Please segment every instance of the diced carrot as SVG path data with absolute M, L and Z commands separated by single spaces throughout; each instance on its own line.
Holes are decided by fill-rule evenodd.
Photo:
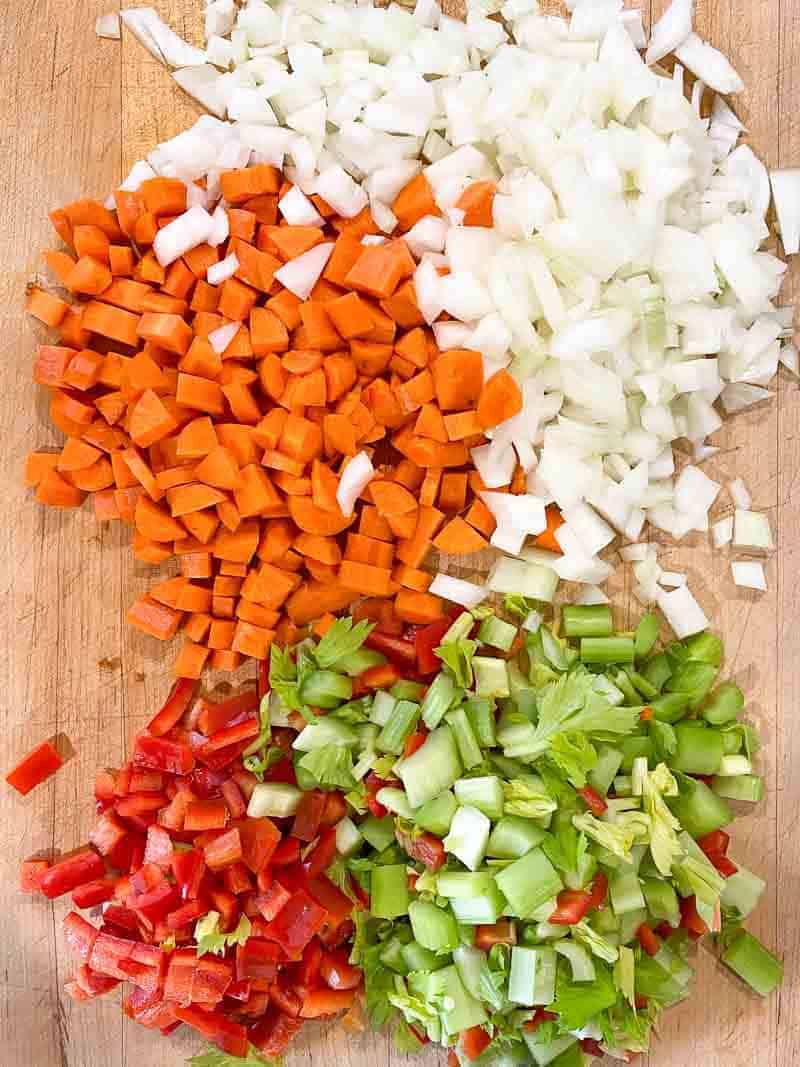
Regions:
M 333 300 L 324 307 L 339 335 L 346 340 L 363 337 L 373 330 L 375 321 L 368 305 L 364 299 L 354 292 L 350 292 Z
M 463 472 L 447 472 L 442 475 L 441 484 L 438 501 L 438 507 L 444 512 L 460 512 L 465 506 L 468 481 L 468 475 Z
M 444 614 L 442 599 L 427 592 L 418 592 L 404 588 L 397 593 L 395 600 L 395 612 L 398 618 L 404 622 L 421 625 L 426 625 L 440 619 Z
M 464 517 L 466 522 L 477 530 L 486 538 L 490 538 L 496 528 L 496 521 L 492 513 L 481 499 L 477 497 L 472 502 L 469 509 Z
M 29 291 L 26 306 L 27 312 L 49 327 L 57 327 L 63 320 L 70 306 L 63 300 L 33 286 Z
M 284 262 L 294 259 L 308 251 L 324 240 L 323 234 L 318 227 L 310 226 L 288 226 L 273 227 L 269 229 L 269 236 L 279 255 Z
M 434 378 L 429 370 L 425 369 L 396 389 L 398 401 L 405 414 L 411 414 L 432 401 L 434 397 Z
M 491 181 L 475 181 L 467 187 L 456 202 L 455 207 L 459 210 L 464 212 L 463 226 L 477 227 L 493 228 L 493 203 L 497 185 Z
M 403 232 L 410 229 L 422 218 L 428 215 L 439 216 L 440 212 L 434 198 L 433 191 L 425 175 L 419 174 L 409 183 L 400 192 L 392 205 L 392 210 L 397 218 L 399 227 Z
M 300 416 L 290 413 L 287 418 L 281 436 L 279 444 L 280 451 L 293 458 L 307 462 L 319 457 L 322 451 L 323 437 L 320 427 Z
M 434 387 L 440 408 L 444 411 L 458 411 L 471 407 L 477 403 L 483 386 L 483 362 L 480 353 L 466 349 L 453 349 L 441 354 L 434 363 L 432 370 Z
M 73 231 L 76 226 L 83 225 L 96 225 L 112 240 L 120 240 L 123 235 L 113 213 L 100 202 L 90 199 L 82 199 L 65 205 L 63 211 Z M 72 238 L 68 243 L 72 244 Z
M 402 563 L 398 563 L 394 568 L 392 572 L 393 580 L 403 587 L 418 592 L 426 592 L 433 580 L 433 576 L 425 571 L 410 567 Z
M 482 426 L 478 418 L 477 411 L 458 412 L 444 416 L 444 421 L 448 436 L 450 441 L 461 441 L 482 435 Z
M 245 520 L 241 522 L 236 531 L 223 530 L 218 532 L 211 547 L 213 555 L 217 558 L 234 562 L 248 563 L 255 553 L 259 542 L 259 527 L 257 522 Z
M 329 456 L 343 455 L 350 456 L 355 455 L 357 448 L 357 444 L 355 428 L 346 415 L 333 413 L 325 416 L 323 423 L 325 453 Z
M 358 592 L 359 595 L 382 596 L 389 596 L 392 591 L 391 569 L 345 560 L 339 567 L 339 581 L 341 585 Z
M 355 515 L 349 518 L 344 517 L 341 511 L 336 512 L 323 510 L 314 504 L 311 496 L 292 496 L 288 498 L 289 513 L 295 524 L 302 532 L 324 536 L 335 536 L 349 527 L 355 519 Z
M 323 369 L 325 374 L 327 391 L 327 400 L 329 404 L 335 403 L 353 387 L 357 377 L 357 370 L 353 359 L 343 355 L 330 355 L 324 360 Z
M 212 577 L 213 571 L 213 562 L 210 552 L 198 552 L 196 553 L 188 553 L 180 557 L 180 563 L 181 573 L 184 577 L 196 579 L 207 579 Z
M 176 421 L 160 397 L 150 389 L 143 393 L 130 413 L 128 427 L 130 435 L 134 442 L 141 447 L 147 447 L 171 433 L 177 426 Z
M 443 474 L 442 468 L 429 467 L 426 471 L 424 479 L 419 492 L 419 502 L 421 506 L 429 507 L 433 507 L 436 503 Z
M 429 549 L 445 518 L 444 514 L 434 507 L 420 506 L 417 527 L 413 537 L 398 544 L 396 551 L 396 557 L 402 562 L 419 569 Z
M 220 176 L 220 182 L 224 199 L 231 205 L 240 205 L 255 197 L 259 197 L 265 194 L 277 194 L 280 187 L 280 172 L 275 168 L 266 164 L 259 164 L 254 166 L 222 172 Z
M 58 507 L 80 507 L 84 499 L 84 493 L 69 482 L 56 469 L 51 469 L 44 472 L 36 487 L 36 498 L 42 503 Z
M 385 371 L 392 357 L 393 350 L 391 345 L 379 344 L 365 341 L 353 340 L 350 345 L 350 351 L 358 373 L 371 378 L 376 377 Z
M 245 620 L 240 619 L 236 624 L 232 647 L 236 651 L 248 656 L 262 660 L 267 658 L 270 647 L 275 637 L 275 631 L 263 628 Z
M 397 515 L 401 515 L 416 511 L 417 503 L 411 492 L 400 484 L 387 480 L 375 479 L 369 484 L 370 496 L 377 509 L 379 514 L 387 518 Z
M 139 338 L 137 330 L 139 322 L 139 316 L 130 312 L 96 301 L 91 301 L 85 306 L 82 321 L 82 328 L 87 331 L 92 332 L 130 346 L 137 346 Z
M 488 547 L 488 542 L 477 530 L 460 517 L 457 516 L 450 520 L 447 524 L 433 540 L 433 544 L 438 550 L 458 556 L 466 555 L 483 550 Z
M 344 279 L 345 287 L 355 289 L 380 299 L 390 297 L 403 279 L 404 264 L 392 244 L 376 245 L 362 246 L 360 254 Z
M 56 469 L 59 461 L 59 453 L 31 452 L 26 459 L 25 474 L 25 484 L 29 487 L 36 487 L 42 479 L 48 472 Z
M 393 541 L 393 534 L 385 518 L 380 515 L 374 506 L 366 505 L 361 510 L 359 526 L 359 533 L 365 536 L 385 541 Z
M 266 307 L 254 307 L 250 313 L 249 321 L 251 342 L 254 354 L 259 357 L 276 352 L 285 352 L 289 346 L 289 338 L 286 326 L 276 312 Z
M 482 429 L 490 429 L 520 413 L 523 408 L 522 394 L 517 383 L 509 373 L 503 369 L 496 373 L 483 385 L 477 407 L 477 419 Z
M 135 515 L 135 522 L 137 530 L 144 536 L 154 541 L 161 542 L 174 541 L 186 535 L 184 526 L 174 518 L 165 510 L 145 496 L 139 496 L 136 504 Z
M 357 533 L 348 533 L 344 558 L 352 562 L 363 563 L 386 569 L 392 566 L 394 554 L 394 548 L 392 544 Z
M 223 492 L 210 486 L 199 483 L 190 483 L 170 488 L 166 493 L 172 516 L 176 517 L 185 516 L 214 506 L 220 501 L 226 499 Z
M 115 496 L 115 490 L 110 489 L 96 492 L 95 492 L 92 499 L 95 512 L 95 516 L 98 521 L 103 521 L 118 520 L 120 515 Z M 140 554 L 135 539 L 134 541 L 134 555 L 138 558 L 143 558 Z
M 242 480 L 236 460 L 232 452 L 224 446 L 218 445 L 207 452 L 205 456 L 195 469 L 194 475 L 197 480 L 207 485 L 226 490 L 235 490 L 241 486 Z
M 179 215 L 185 212 L 187 208 L 187 194 L 185 182 L 176 179 L 157 177 L 143 182 L 138 190 L 144 202 L 146 210 L 150 212 L 156 217 L 164 215 Z
M 418 305 L 413 281 L 409 280 L 400 285 L 392 296 L 381 301 L 381 308 L 401 329 L 410 329 L 423 326 L 426 320 Z
M 199 679 L 210 652 L 209 648 L 188 639 L 182 647 L 175 662 L 175 673 L 177 677 L 182 678 Z
M 141 597 L 132 604 L 127 614 L 128 622 L 141 631 L 160 640 L 170 640 L 175 634 L 180 624 L 182 613 L 156 601 L 151 597 L 147 595 Z
M 558 553 L 562 552 L 561 546 L 555 537 L 555 533 L 562 524 L 564 520 L 559 509 L 555 504 L 550 504 L 546 509 L 545 514 L 547 525 L 546 529 L 536 536 L 534 542 L 537 547 Z

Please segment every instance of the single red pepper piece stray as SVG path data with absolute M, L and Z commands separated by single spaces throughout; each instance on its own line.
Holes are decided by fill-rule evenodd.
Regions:
M 64 762 L 51 742 L 47 740 L 38 745 L 21 760 L 6 776 L 6 781 L 23 796 L 27 795 L 30 791 L 53 775 L 62 766 Z
M 153 737 L 161 737 L 176 725 L 188 708 L 197 683 L 191 679 L 180 678 L 176 681 L 165 703 L 148 724 L 147 730 Z
M 653 930 L 645 923 L 642 923 L 636 931 L 636 935 L 642 948 L 649 956 L 653 957 L 657 955 L 661 948 L 661 944 L 660 940 Z
M 595 876 L 590 887 L 590 895 L 591 899 L 590 910 L 594 910 L 603 907 L 606 901 L 608 893 L 608 877 L 602 872 L 598 872 Z
M 555 925 L 574 925 L 580 922 L 590 911 L 592 903 L 592 894 L 579 890 L 563 890 L 558 896 L 556 909 L 550 916 L 548 921 Z
M 452 624 L 452 620 L 448 615 L 441 619 L 416 631 L 414 643 L 419 674 L 426 675 L 434 673 L 440 669 L 441 661 L 434 650 L 439 647 L 445 634 Z
M 707 924 L 697 912 L 695 895 L 678 900 L 681 914 L 681 927 L 687 930 L 689 937 L 693 940 L 698 940 L 709 932 Z
M 322 979 L 331 989 L 342 990 L 356 989 L 362 981 L 362 973 L 360 969 L 349 964 L 347 952 L 340 949 L 336 949 L 325 953 L 322 957 L 319 972 Z
M 417 655 L 414 643 L 373 630 L 368 636 L 365 642 L 365 646 L 370 649 L 381 653 L 398 666 L 416 669 L 417 665 Z
M 336 855 L 336 827 L 330 826 L 321 831 L 318 842 L 313 850 L 303 862 L 303 867 L 309 879 L 315 878 L 326 870 L 333 861 Z
M 54 899 L 67 893 L 88 882 L 101 878 L 105 872 L 103 861 L 97 853 L 91 850 L 85 850 L 55 864 L 42 874 L 39 880 L 40 891 L 49 899 Z
M 491 1038 L 487 1031 L 481 1026 L 476 1025 L 462 1032 L 460 1036 L 460 1047 L 466 1058 L 471 1061 L 478 1059 L 488 1047 L 491 1043 Z
M 589 785 L 577 790 L 578 794 L 584 802 L 591 813 L 597 817 L 606 812 L 608 805 L 602 796 L 594 789 Z
M 437 871 L 445 864 L 446 854 L 442 840 L 428 832 L 413 835 L 396 828 L 395 835 L 398 843 L 411 858 L 423 863 L 425 867 L 432 871 Z
M 558 1016 L 541 1008 L 536 1008 L 532 1018 L 523 1024 L 523 1028 L 528 1032 L 533 1032 L 544 1022 L 557 1020 Z
M 515 945 L 517 943 L 516 926 L 513 920 L 505 919 L 492 924 L 485 924 L 477 926 L 475 932 L 475 946 L 485 951 L 489 951 L 495 944 Z
M 420 729 L 409 736 L 405 743 L 403 754 L 404 758 L 408 758 L 421 748 L 427 739 L 428 733 L 426 729 Z

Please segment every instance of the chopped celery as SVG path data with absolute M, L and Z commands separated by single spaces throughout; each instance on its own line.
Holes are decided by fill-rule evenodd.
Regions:
M 677 748 L 669 763 L 671 768 L 685 773 L 709 776 L 718 773 L 723 753 L 723 747 L 720 732 L 694 723 L 677 723 L 674 729 L 677 741 Z
M 437 881 L 437 890 L 439 895 L 448 898 L 466 898 L 479 896 L 489 891 L 494 882 L 493 873 L 486 871 L 469 872 L 444 870 L 439 873 Z
M 511 961 L 509 975 L 508 997 L 512 1002 L 527 1007 L 533 1007 L 534 988 L 537 963 L 537 949 L 520 946 L 513 946 L 511 953 Z
M 388 720 L 381 730 L 376 742 L 376 747 L 381 751 L 388 752 L 398 755 L 402 753 L 405 742 L 413 732 L 420 715 L 420 706 L 410 701 L 404 700 L 398 700 L 394 707 Z
M 437 978 L 441 981 L 444 992 L 445 1007 L 441 1014 L 444 1030 L 447 1035 L 455 1035 L 476 1026 L 480 1026 L 487 1021 L 487 1014 L 481 1002 L 468 993 L 459 976 L 457 968 L 452 965 L 437 972 Z
M 547 835 L 545 830 L 528 818 L 512 815 L 502 817 L 492 829 L 487 846 L 487 855 L 501 859 L 519 859 L 541 843 Z
M 409 899 L 408 882 L 405 864 L 391 864 L 393 865 L 377 866 L 372 870 L 370 878 L 370 910 L 376 918 L 392 919 L 405 914 L 409 911 Z
M 754 803 L 760 802 L 764 795 L 764 786 L 762 777 L 750 774 L 743 774 L 733 777 L 722 777 L 716 776 L 712 779 L 711 788 L 716 795 L 723 798 Z
M 451 951 L 459 946 L 460 940 L 458 925 L 455 918 L 449 909 L 443 909 L 428 901 L 417 899 L 408 904 L 408 911 L 414 938 L 421 946 L 437 953 Z
M 535 847 L 513 863 L 495 875 L 496 883 L 516 914 L 523 918 L 530 917 L 537 907 L 559 893 L 564 884 L 555 869 L 541 848 Z
M 779 986 L 783 982 L 784 970 L 783 964 L 754 937 L 746 930 L 739 930 L 734 936 L 721 955 L 722 962 L 741 978 L 759 995 L 766 996 Z
M 303 704 L 324 709 L 333 709 L 343 702 L 350 700 L 352 696 L 353 684 L 349 677 L 326 670 L 312 671 L 303 681 L 300 690 L 300 698 Z
M 618 930 L 619 942 L 622 944 L 626 944 L 633 940 L 638 929 L 642 923 L 647 921 L 648 914 L 646 908 L 641 908 L 626 912 L 619 916 L 619 926 Z
M 614 684 L 622 692 L 624 703 L 628 706 L 641 706 L 641 697 L 630 680 L 627 674 L 623 669 L 618 669 L 614 675 Z
M 377 801 L 381 804 L 389 811 L 405 819 L 414 819 L 414 813 L 409 804 L 405 792 L 401 789 L 394 787 L 384 787 L 377 792 L 376 797 Z
M 672 670 L 669 660 L 665 653 L 660 652 L 648 659 L 647 663 L 640 668 L 640 673 L 656 688 L 661 691 L 668 680 L 671 676 Z
M 586 948 L 572 941 L 563 941 L 554 946 L 556 952 L 566 958 L 570 963 L 572 974 L 572 981 L 577 982 L 590 982 L 595 980 L 596 972 L 590 955 Z
M 522 1036 L 537 1067 L 546 1067 L 555 1061 L 566 1052 L 574 1048 L 579 1047 L 577 1038 L 568 1034 L 548 1042 L 535 1042 L 535 1032 L 531 1033 L 524 1030 Z
M 446 851 L 455 856 L 472 871 L 476 870 L 483 859 L 490 834 L 491 826 L 489 819 L 475 807 L 466 805 L 458 808 L 453 818 L 449 832 L 443 843 Z
M 475 618 L 470 611 L 462 611 L 456 618 L 440 640 L 442 645 L 461 640 L 467 637 L 474 626 Z
M 250 818 L 285 818 L 295 814 L 299 806 L 302 796 L 301 789 L 289 784 L 270 782 L 256 784 L 249 800 L 247 813 Z
M 718 777 L 725 777 L 729 778 L 743 776 L 752 774 L 752 765 L 750 760 L 745 756 L 741 754 L 735 755 L 723 755 L 717 774 Z
M 393 696 L 387 691 L 383 690 L 379 690 L 374 697 L 370 715 L 370 722 L 381 727 L 385 726 L 392 714 L 394 708 L 397 702 Z
M 508 697 L 510 693 L 507 665 L 505 660 L 487 657 L 475 656 L 472 663 L 475 679 L 475 688 L 477 697 L 492 698 L 501 698 Z
M 642 878 L 641 885 L 648 911 L 652 918 L 659 921 L 665 921 L 674 926 L 678 925 L 681 919 L 677 894 L 671 883 L 661 878 Z
M 685 642 L 685 647 L 688 653 L 688 659 L 706 663 L 717 668 L 721 665 L 724 651 L 721 639 L 716 635 L 706 630 L 689 638 Z
M 670 724 L 676 723 L 686 715 L 689 705 L 688 697 L 680 693 L 669 693 L 649 702 L 649 706 L 653 712 L 653 717 L 658 721 Z
M 509 652 L 517 635 L 517 627 L 500 619 L 494 615 L 490 615 L 483 620 L 478 632 L 478 640 L 484 644 L 497 648 L 504 652 Z
M 463 770 L 454 737 L 449 727 L 445 725 L 434 730 L 420 748 L 412 755 L 402 761 L 397 771 L 402 780 L 411 806 L 415 809 L 421 806 L 451 787 L 461 775 Z
M 599 793 L 603 796 L 607 794 L 614 779 L 622 763 L 622 752 L 617 748 L 607 745 L 599 745 L 597 749 L 597 763 L 588 773 L 589 784 Z
M 426 686 L 418 682 L 401 679 L 393 685 L 389 691 L 391 696 L 400 701 L 409 701 L 417 703 L 421 700 L 426 690 Z
M 465 710 L 462 706 L 447 712 L 445 720 L 451 728 L 457 744 L 463 765 L 467 770 L 481 763 L 483 759 L 482 752 L 473 732 Z
M 455 684 L 451 676 L 442 670 L 436 677 L 428 689 L 422 702 L 421 707 L 422 720 L 428 729 L 433 730 L 438 726 L 445 714 L 452 705 L 457 693 Z
M 415 811 L 414 816 L 415 823 L 423 829 L 435 834 L 440 837 L 444 837 L 449 831 L 453 817 L 458 807 L 458 803 L 452 792 L 445 791 Z
M 625 695 L 611 680 L 607 675 L 603 674 L 594 675 L 593 682 L 593 686 L 594 690 L 602 695 L 611 704 L 617 706 L 623 704 L 625 699 Z
M 636 871 L 627 866 L 615 872 L 609 883 L 609 894 L 615 914 L 619 916 L 629 912 L 646 908 L 646 903 Z
M 631 774 L 631 792 L 633 796 L 642 797 L 644 790 L 644 784 L 648 774 L 648 760 L 646 756 L 642 756 L 634 758 Z
M 660 629 L 660 619 L 653 613 L 646 613 L 640 620 L 637 626 L 634 637 L 635 659 L 641 659 L 649 655 L 657 641 Z M 655 687 L 660 689 L 660 685 Z
M 386 663 L 386 658 L 383 654 L 362 647 L 362 648 L 336 661 L 335 667 L 337 671 L 352 677 L 356 677 L 371 668 Z
M 330 744 L 341 746 L 351 746 L 358 743 L 358 734 L 354 728 L 332 717 L 320 718 L 318 722 L 307 725 L 294 740 L 292 746 L 296 751 L 307 752 L 324 747 Z
M 472 946 L 460 945 L 453 953 L 453 962 L 457 969 L 462 982 L 466 990 L 477 999 L 483 999 L 481 977 L 487 967 L 487 957 L 485 952 Z
M 721 897 L 722 907 L 735 909 L 741 918 L 746 918 L 755 908 L 766 887 L 766 883 L 759 877 L 740 865 L 736 873 L 727 878 Z
M 742 738 L 739 731 L 721 729 L 720 732 L 723 744 L 723 751 L 725 756 L 738 754 L 742 748 Z
M 619 744 L 623 759 L 621 767 L 624 772 L 631 772 L 635 759 L 642 757 L 652 758 L 653 746 L 651 737 L 634 735 L 621 738 Z
M 447 958 L 439 956 L 429 949 L 412 940 L 407 944 L 402 946 L 401 952 L 403 960 L 409 972 L 425 971 L 430 972 L 436 971 L 447 965 Z
M 348 816 L 344 816 L 336 825 L 336 844 L 337 852 L 341 855 L 347 857 L 351 856 L 357 852 L 361 846 L 364 840 L 360 830 Z
M 394 819 L 390 816 L 380 818 L 370 815 L 359 827 L 361 834 L 371 847 L 380 852 L 384 851 L 395 839 Z
M 461 897 L 451 899 L 451 908 L 458 922 L 463 925 L 493 924 L 501 917 L 507 906 L 506 899 L 494 883 L 489 891 L 478 897 L 461 898 Z
M 610 637 L 613 632 L 613 622 L 610 606 L 603 604 L 593 605 L 565 605 L 562 610 L 561 617 L 563 632 L 567 637 L 574 638 L 593 637 L 597 638 Z
M 499 820 L 503 814 L 503 788 L 500 779 L 494 775 L 474 778 L 461 778 L 455 784 L 454 789 L 456 798 L 460 804 L 472 805 L 492 820 Z
M 628 667 L 624 668 L 626 676 L 631 684 L 638 693 L 647 700 L 656 699 L 659 695 L 659 690 L 654 686 L 643 676 L 636 671 Z
M 708 703 L 701 713 L 703 718 L 712 725 L 721 726 L 735 720 L 745 704 L 744 693 L 732 682 L 724 682 L 715 689 L 710 698 Z
M 610 637 L 582 637 L 580 644 L 580 658 L 584 663 L 605 665 L 617 663 L 632 663 L 634 659 L 634 642 L 632 638 L 623 636 L 614 636 Z
M 404 943 L 396 936 L 387 939 L 380 953 L 380 960 L 383 965 L 398 974 L 405 975 L 409 973 L 409 968 L 405 960 L 403 953 Z
M 708 663 L 693 660 L 689 660 L 678 665 L 665 687 L 668 692 L 684 693 L 689 699 L 689 707 L 694 710 L 700 707 L 719 673 L 717 668 Z
M 477 741 L 481 748 L 492 748 L 496 743 L 494 708 L 492 702 L 487 699 L 472 698 L 464 702 L 463 706 Z
M 716 794 L 703 781 L 684 777 L 679 783 L 680 792 L 678 797 L 670 797 L 667 801 L 668 805 L 685 830 L 694 838 L 699 838 L 734 821 L 734 815 L 726 800 Z

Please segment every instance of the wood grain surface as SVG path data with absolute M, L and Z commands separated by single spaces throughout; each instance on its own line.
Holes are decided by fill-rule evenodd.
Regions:
M 22 312 L 25 286 L 40 273 L 39 252 L 54 241 L 46 211 L 81 194 L 104 198 L 135 160 L 194 120 L 196 109 L 130 35 L 120 43 L 95 38 L 94 19 L 112 6 L 109 0 L 14 0 L 4 5 L 0 36 L 5 73 L 0 105 L 0 191 L 4 220 L 0 235 L 0 333 L 4 348 L 0 366 L 0 479 L 4 501 L 0 529 L 0 768 L 6 768 L 45 736 L 66 733 L 77 754 L 52 782 L 23 800 L 0 785 L 0 1063 L 9 1067 L 168 1067 L 201 1047 L 183 1032 L 167 1041 L 123 1019 L 117 995 L 77 1007 L 61 991 L 73 969 L 59 927 L 67 906 L 17 894 L 18 863 L 36 853 L 70 849 L 84 840 L 93 816 L 91 784 L 96 766 L 119 765 L 132 736 L 168 689 L 170 653 L 123 624 L 124 609 L 148 584 L 151 570 L 131 560 L 128 529 L 119 524 L 97 525 L 89 508 L 64 514 L 38 506 L 21 485 L 22 462 L 29 448 L 56 444 L 59 435 L 50 427 L 44 393 L 31 385 L 31 364 L 41 332 Z M 800 593 L 800 402 L 797 383 L 782 371 L 772 400 L 727 422 L 714 440 L 722 449 L 704 468 L 720 482 L 743 476 L 758 509 L 769 512 L 779 549 L 767 565 L 768 593 L 750 593 L 734 588 L 726 554 L 712 554 L 704 536 L 662 548 L 662 566 L 689 572 L 693 589 L 727 642 L 727 669 L 750 696 L 748 714 L 762 731 L 766 801 L 737 821 L 731 853 L 769 880 L 769 888 L 750 926 L 786 959 L 784 991 L 765 1003 L 750 996 L 701 949 L 696 958 L 697 985 L 691 1001 L 669 1012 L 647 1067 L 790 1067 L 800 1061 L 800 846 L 796 826 L 800 802 Z M 730 56 L 748 86 L 735 102 L 756 152 L 772 166 L 800 165 L 800 0 L 698 0 L 697 28 Z M 313 1028 L 294 1046 L 287 1063 L 351 1067 L 402 1062 L 386 1036 L 352 1036 L 329 1026 Z M 173 28 L 198 42 L 201 0 L 152 0 Z M 620 618 L 631 611 L 629 576 L 615 582 Z M 786 303 L 800 296 L 800 271 L 793 269 L 783 290 Z M 659 16 L 668 0 L 643 0 L 646 22 Z M 722 493 L 715 512 L 730 510 L 730 500 Z M 416 1061 L 433 1067 L 435 1052 Z

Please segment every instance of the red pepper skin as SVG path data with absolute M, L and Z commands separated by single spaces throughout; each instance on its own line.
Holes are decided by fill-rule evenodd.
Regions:
M 434 650 L 441 645 L 443 637 L 452 624 L 452 620 L 448 615 L 441 619 L 416 631 L 414 642 L 419 674 L 427 675 L 437 672 L 440 668 L 441 662 Z
M 603 907 L 606 902 L 608 894 L 608 877 L 602 872 L 598 872 L 593 879 L 590 889 L 590 898 L 591 896 L 590 910 L 594 910 Z
M 302 1020 L 285 1013 L 276 1006 L 270 1008 L 264 1016 L 249 1030 L 249 1041 L 268 1059 L 273 1059 L 282 1055 L 303 1024 Z
M 604 1054 L 604 1050 L 597 1040 L 590 1038 L 585 1038 L 580 1041 L 581 1050 L 592 1056 L 603 1058 Z
M 297 959 L 307 944 L 323 926 L 327 918 L 327 912 L 313 900 L 303 889 L 297 891 L 269 924 L 268 929 L 268 937 L 279 944 L 290 959 Z
M 271 861 L 274 852 L 281 839 L 281 833 L 269 818 L 247 818 L 240 820 L 233 820 L 228 827 L 238 829 L 242 845 L 242 858 L 245 865 L 256 875 Z
M 365 646 L 370 649 L 382 653 L 398 667 L 416 670 L 417 666 L 417 656 L 415 644 L 411 642 L 373 630 L 368 636 L 365 642 Z
M 103 861 L 97 853 L 91 850 L 86 850 L 55 864 L 42 874 L 39 880 L 39 889 L 49 899 L 54 899 L 67 893 L 88 882 L 101 878 L 105 872 Z
M 487 952 L 496 944 L 514 945 L 517 943 L 516 926 L 513 920 L 500 920 L 494 924 L 484 924 L 476 927 L 475 936 L 475 946 Z
M 148 724 L 146 731 L 155 737 L 160 737 L 169 732 L 179 721 L 186 711 L 190 703 L 196 687 L 196 681 L 182 678 L 176 681 L 165 703 Z
M 71 912 L 64 918 L 63 927 L 66 940 L 72 954 L 83 963 L 87 963 L 90 957 L 99 932 L 95 927 L 75 912 Z
M 270 692 L 269 669 L 269 661 L 265 659 L 258 661 L 257 682 L 257 693 L 259 701 Z
M 713 853 L 708 853 L 708 858 L 719 873 L 728 878 L 737 873 L 738 868 L 727 856 Z
M 232 828 L 214 839 L 205 846 L 204 851 L 205 862 L 210 869 L 218 870 L 242 859 L 243 853 L 241 838 L 237 828 Z
M 679 904 L 681 915 L 681 921 L 680 926 L 687 930 L 690 938 L 695 941 L 706 935 L 709 932 L 707 924 L 697 912 L 695 896 L 679 899 Z
M 98 905 L 113 898 L 115 887 L 115 879 L 107 878 L 102 878 L 84 884 L 75 888 L 72 892 L 72 900 L 74 905 L 79 908 L 84 909 Z
M 347 813 L 347 805 L 343 795 L 338 792 L 335 791 L 326 793 L 326 802 L 320 826 L 335 826 Z
M 280 883 L 276 881 L 267 889 L 265 893 L 261 894 L 255 898 L 255 903 L 259 911 L 268 923 L 276 916 L 289 900 L 291 895 Z
M 460 1036 L 460 1047 L 466 1058 L 472 1061 L 478 1059 L 488 1047 L 491 1043 L 491 1037 L 482 1026 L 475 1026 L 462 1032 Z
M 311 842 L 317 837 L 327 802 L 326 794 L 318 790 L 305 793 L 302 797 L 294 819 L 291 832 L 293 836 L 304 842 Z
M 249 981 L 254 990 L 267 992 L 277 977 L 279 961 L 281 955 L 280 950 L 275 943 L 262 939 L 250 937 L 244 945 L 238 945 L 236 952 L 236 978 L 240 981 Z
M 720 829 L 718 829 L 707 834 L 702 837 L 697 839 L 697 844 L 705 854 L 713 853 L 726 855 L 730 842 L 730 835 Z
M 288 988 L 284 981 L 279 980 L 270 987 L 269 994 L 270 1001 L 283 1013 L 288 1016 L 294 1018 L 300 1017 L 299 1016 L 302 1005 L 302 1000 L 295 990 Z
M 205 1011 L 191 1007 L 177 1007 L 173 1009 L 176 1018 L 197 1031 L 209 1040 L 214 1042 L 224 1051 L 234 1056 L 245 1057 L 247 1053 L 248 1035 L 246 1027 L 231 1021 L 221 1014 L 211 1011 Z
M 171 860 L 171 867 L 183 900 L 193 900 L 197 899 L 202 878 L 206 868 L 205 861 L 202 853 L 195 848 L 189 851 L 175 852 Z
M 135 745 L 133 759 L 135 766 L 145 767 L 178 775 L 187 775 L 195 768 L 195 758 L 190 747 L 180 742 L 140 735 L 137 739 Z
M 191 924 L 208 913 L 210 909 L 209 903 L 198 900 L 189 901 L 166 915 L 166 923 L 170 930 L 179 930 Z
M 334 1014 L 351 1007 L 356 997 L 357 989 L 320 989 L 309 992 L 303 1001 L 300 1017 L 304 1019 L 321 1017 Z
M 410 857 L 422 863 L 431 871 L 437 871 L 443 866 L 446 860 L 446 855 L 443 843 L 439 838 L 428 832 L 424 832 L 418 835 L 407 834 L 400 830 L 396 830 L 395 835 L 399 844 Z
M 303 867 L 309 879 L 315 878 L 324 873 L 333 861 L 336 855 L 336 827 L 330 826 L 321 831 L 317 844 L 303 863 Z
M 284 866 L 298 861 L 300 856 L 300 840 L 292 835 L 283 839 L 276 848 L 273 854 L 271 862 L 273 867 Z
M 237 745 L 244 741 L 249 741 L 258 736 L 260 729 L 258 717 L 249 716 L 242 721 L 225 727 L 213 734 L 201 748 L 199 754 L 202 759 L 212 753 L 219 752 L 231 746 Z
M 408 758 L 421 748 L 427 739 L 428 731 L 423 728 L 412 734 L 405 742 L 403 754 L 404 758 Z
M 327 912 L 329 923 L 336 927 L 351 917 L 353 909 L 353 902 L 342 892 L 324 874 L 317 877 L 309 878 L 307 882 L 307 892 Z
M 558 1016 L 541 1008 L 536 1008 L 532 1018 L 523 1024 L 523 1028 L 528 1032 L 534 1032 L 543 1022 L 556 1020 Z
M 574 925 L 581 921 L 590 911 L 592 904 L 592 894 L 578 890 L 565 890 L 558 894 L 556 910 L 550 915 L 548 922 L 555 925 Z
M 53 775 L 63 764 L 63 760 L 51 742 L 47 740 L 38 745 L 19 762 L 6 776 L 6 781 L 23 796 L 27 795 L 30 791 Z
M 661 947 L 661 941 L 652 929 L 646 923 L 642 923 L 636 932 L 637 939 L 645 953 L 652 957 L 657 955 Z
M 600 794 L 590 786 L 585 786 L 577 791 L 591 813 L 597 817 L 601 815 L 606 811 L 608 806 L 606 802 Z

